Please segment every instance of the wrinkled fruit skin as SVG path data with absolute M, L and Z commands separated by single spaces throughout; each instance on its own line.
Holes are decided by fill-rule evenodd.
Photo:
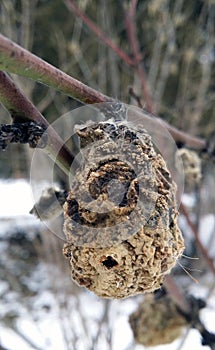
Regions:
M 79 285 L 84 286 L 101 297 L 110 298 L 123 298 L 142 293 L 154 291 L 162 285 L 164 275 L 169 273 L 184 250 L 183 238 L 177 224 L 177 212 L 175 196 L 176 188 L 164 161 L 160 154 L 155 151 L 150 137 L 145 130 L 133 128 L 122 123 L 105 122 L 92 125 L 76 131 L 80 138 L 81 147 L 85 147 L 85 157 L 87 161 L 78 172 L 64 206 L 64 231 L 67 242 L 64 247 L 64 255 L 69 258 L 72 269 L 72 277 Z M 110 195 L 108 185 L 112 179 L 119 180 L 126 190 L 123 198 L 119 199 L 116 191 Z M 105 209 L 102 213 L 91 206 L 93 202 L 99 208 Z M 122 138 L 124 144 L 119 155 L 119 143 Z M 90 199 L 84 194 L 89 193 L 93 201 L 88 200 Z M 112 152 L 107 152 L 108 148 Z

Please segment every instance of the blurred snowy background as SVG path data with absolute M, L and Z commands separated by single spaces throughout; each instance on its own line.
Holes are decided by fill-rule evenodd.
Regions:
M 13 350 L 21 349 L 26 350 L 38 349 L 45 350 L 86 350 L 90 349 L 99 350 L 140 350 L 145 348 L 141 345 L 135 345 L 131 329 L 128 320 L 130 314 L 138 308 L 138 304 L 143 300 L 143 296 L 134 297 L 124 300 L 102 300 L 91 293 L 75 285 L 70 278 L 69 262 L 65 260 L 61 253 L 63 241 L 48 231 L 47 227 L 28 213 L 33 204 L 33 199 L 30 184 L 25 180 L 4 181 L 0 181 L 0 323 L 0 342 L 2 349 Z M 189 271 L 198 281 L 198 285 L 178 266 L 173 273 L 178 282 L 186 292 L 207 300 L 207 307 L 201 310 L 201 317 L 208 330 L 215 332 L 215 300 L 214 277 L 199 256 L 199 260 L 194 260 L 193 267 L 196 271 Z M 168 345 L 163 345 L 153 348 L 157 350 L 172 350 L 209 349 L 209 347 L 201 345 L 201 337 L 197 330 L 184 328 L 181 338 Z M 209 249 L 211 257 L 215 258 L 215 245 L 214 230 L 215 218 L 213 214 L 203 215 L 200 224 L 200 236 L 202 241 Z M 181 223 L 187 242 L 192 241 L 192 234 L 183 222 L 183 217 L 181 217 Z M 186 195 L 183 200 L 191 207 L 195 201 L 192 195 Z M 187 268 L 191 265 L 189 260 Z
M 101 299 L 74 284 L 71 279 L 69 263 L 62 255 L 63 240 L 50 233 L 47 227 L 29 214 L 33 201 L 29 179 L 32 151 L 23 145 L 9 145 L 6 151 L 0 154 L 0 350 L 143 350 L 143 346 L 135 343 L 128 321 L 130 315 L 145 298 L 141 296 L 119 301 Z M 215 7 L 214 0 L 139 0 L 137 4 L 136 25 L 141 57 L 146 74 L 147 83 L 156 113 L 172 125 L 194 135 L 213 140 L 215 128 Z M 115 53 L 93 34 L 85 24 L 65 6 L 67 0 L 0 0 L 0 31 L 19 44 L 78 79 L 110 96 L 116 97 L 126 103 L 136 105 L 137 101 L 128 92 L 131 85 L 145 106 L 140 77 L 137 72 L 118 57 Z M 215 247 L 215 165 L 209 160 L 202 163 L 202 179 L 199 185 L 183 195 L 183 202 L 190 220 L 196 228 L 199 240 L 211 260 L 209 265 L 185 216 L 181 213 L 179 223 L 185 239 L 186 249 L 185 254 L 198 260 L 182 258 L 180 264 L 185 267 L 198 284 L 178 265 L 171 274 L 186 294 L 192 294 L 205 300 L 208 305 L 199 313 L 208 331 L 215 332 L 215 280 L 214 271 Z M 132 57 L 132 52 L 126 32 L 124 14 L 122 5 L 128 8 L 130 1 L 82 0 L 75 3 L 122 49 Z M 79 105 L 77 101 L 35 82 L 13 75 L 14 80 L 50 122 Z M 210 349 L 202 346 L 199 331 L 185 327 L 181 338 L 168 345 L 157 346 L 155 350 L 171 350 Z M 11 123 L 10 115 L 1 107 L 1 123 Z M 61 183 L 66 182 L 61 173 L 56 171 L 56 179 Z M 39 176 L 43 178 L 42 169 L 38 169 Z

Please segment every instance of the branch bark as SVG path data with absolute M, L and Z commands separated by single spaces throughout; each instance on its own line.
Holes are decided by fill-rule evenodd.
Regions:
M 190 306 L 183 292 L 175 282 L 172 276 L 168 275 L 166 275 L 164 281 L 164 285 L 169 294 L 173 301 L 183 312 L 188 313 L 191 311 L 190 308 Z
M 14 123 L 23 122 L 32 120 L 45 126 L 47 130 L 48 136 L 48 140 L 47 145 L 44 149 L 47 153 L 57 164 L 66 174 L 69 174 L 71 165 L 74 161 L 74 157 L 69 150 L 64 144 L 64 142 L 50 125 L 40 112 L 37 109 L 26 97 L 16 85 L 10 77 L 4 72 L 0 71 L 0 101 L 6 108 L 10 113 L 13 119 Z
M 31 79 L 49 86 L 84 103 L 89 104 L 113 101 L 113 99 L 91 88 L 70 76 L 48 63 L 26 50 L 2 35 L 0 35 L 0 69 L 8 72 L 17 74 Z
M 89 87 L 46 62 L 16 44 L 0 34 L 0 69 L 23 76 L 24 76 L 47 85 L 53 88 L 84 103 L 93 104 L 93 103 L 110 102 L 116 102 L 116 100 L 101 93 Z M 205 150 L 207 147 L 207 143 L 205 140 L 198 137 L 191 136 L 188 134 L 173 127 L 166 122 L 162 121 L 164 125 L 168 130 L 176 142 L 180 142 L 188 147 L 201 150 Z M 3 89 L 2 98 L 4 100 L 4 83 L 1 87 Z M 6 101 L 1 100 L 5 104 Z

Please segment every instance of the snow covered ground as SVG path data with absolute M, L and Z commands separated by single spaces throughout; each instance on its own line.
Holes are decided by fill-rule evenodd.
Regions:
M 34 251 L 28 256 L 28 252 L 35 237 L 35 229 L 40 225 L 37 219 L 31 216 L 29 212 L 33 205 L 33 199 L 29 182 L 22 180 L 15 181 L 0 181 L 0 326 L 0 345 L 9 350 L 91 350 L 143 350 L 143 346 L 134 344 L 133 336 L 128 321 L 128 317 L 136 308 L 142 297 L 131 298 L 120 301 L 105 301 L 88 292 L 73 285 L 70 279 L 69 275 L 61 276 L 60 285 L 56 285 L 56 276 L 62 275 L 57 263 L 54 267 L 46 263 L 46 256 L 39 260 Z M 183 343 L 184 335 L 171 344 L 150 348 L 156 350 L 188 350 L 192 349 L 199 350 L 203 349 L 208 350 L 209 348 L 201 345 L 201 339 L 198 330 L 190 330 Z M 210 214 L 203 218 L 200 228 L 200 236 L 206 245 L 214 246 L 214 240 L 210 231 L 214 229 L 215 216 Z M 201 316 L 208 330 L 215 332 L 215 298 L 214 291 L 208 300 L 208 307 L 201 311 Z M 205 285 L 193 285 L 192 290 L 196 296 L 205 296 L 208 292 L 207 282 Z M 12 240 L 14 232 L 21 232 L 20 241 L 21 246 L 23 237 L 27 239 L 27 246 L 18 251 L 18 244 Z M 54 278 L 50 274 L 50 268 L 54 273 Z M 192 204 L 189 198 L 184 199 Z

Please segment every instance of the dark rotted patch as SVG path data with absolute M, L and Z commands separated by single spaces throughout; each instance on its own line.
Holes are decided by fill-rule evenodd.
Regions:
M 70 215 L 70 217 L 77 213 L 79 209 L 79 205 L 77 201 L 78 200 L 73 199 L 71 200 L 67 200 L 67 205 L 68 203 L 67 209 L 67 213 L 69 217 Z

